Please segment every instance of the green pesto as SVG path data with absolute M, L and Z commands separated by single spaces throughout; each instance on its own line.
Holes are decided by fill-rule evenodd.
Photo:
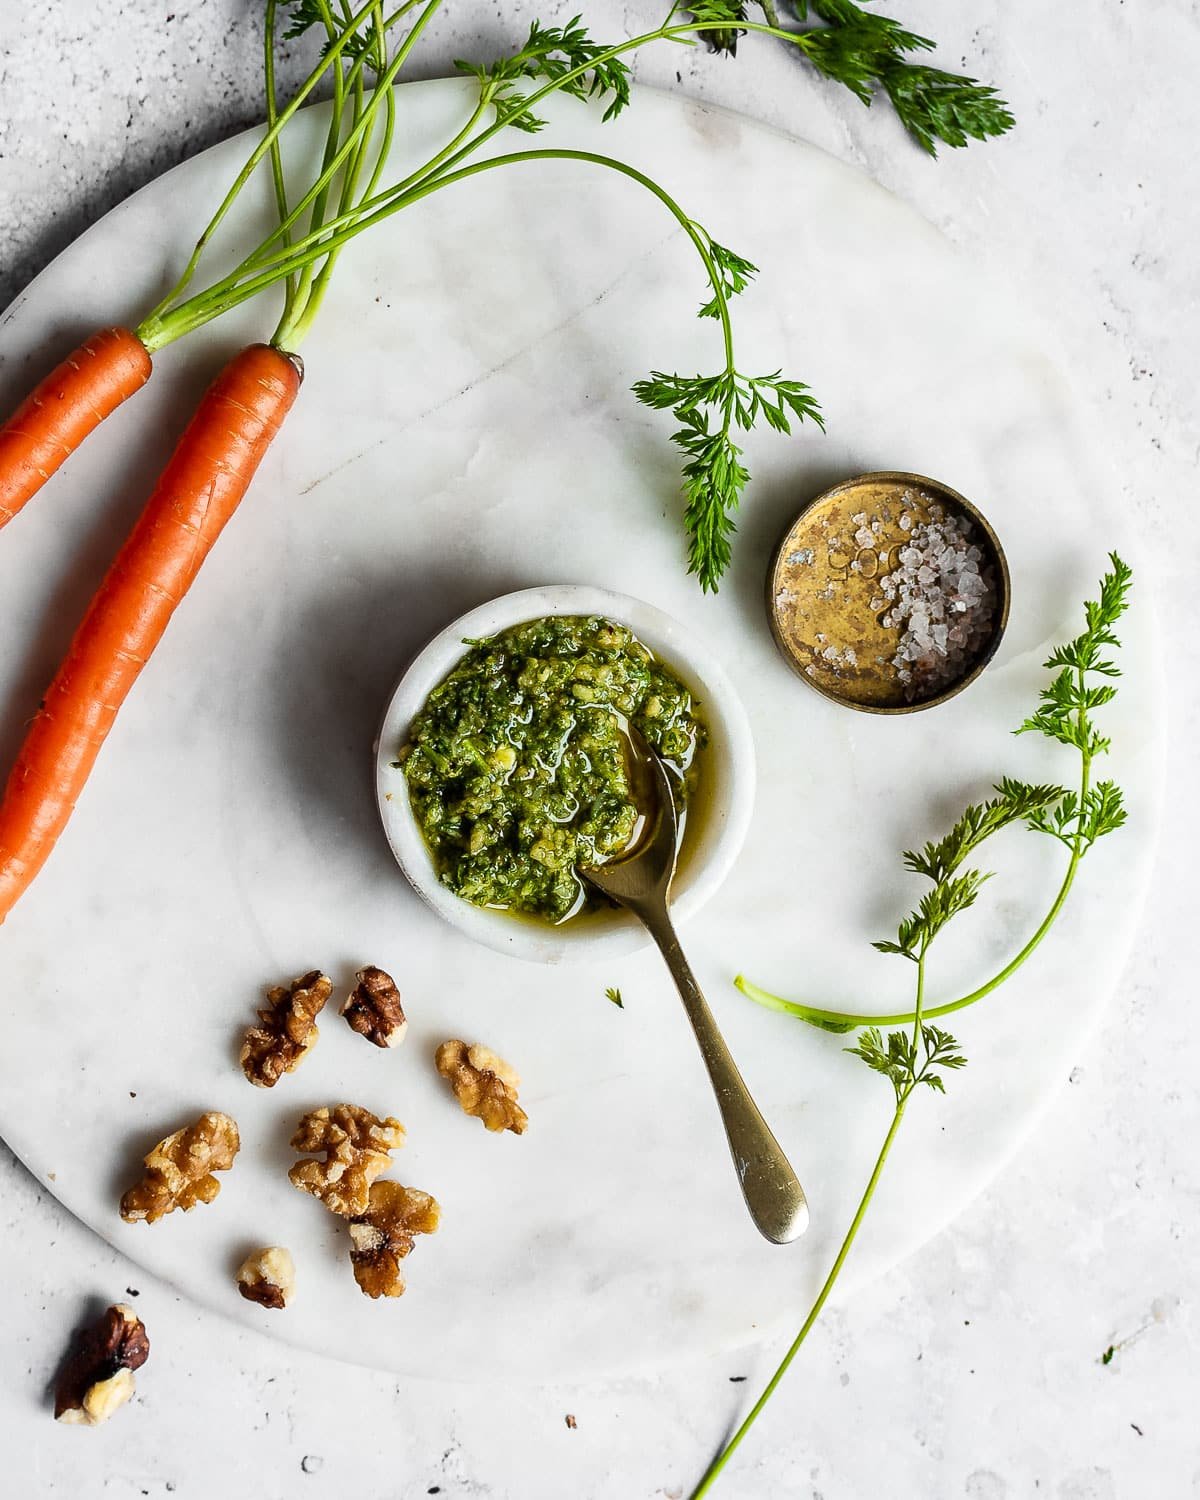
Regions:
M 695 778 L 695 757 L 705 738 L 690 691 L 626 628 L 599 617 L 547 617 L 511 628 L 489 640 L 475 642 L 453 671 L 433 690 L 414 722 L 400 755 L 415 815 L 445 885 L 469 901 L 559 922 L 605 903 L 579 877 L 578 868 L 604 862 L 627 849 L 639 817 L 629 780 L 623 726 L 631 723 L 676 773 L 677 803 L 683 809 Z

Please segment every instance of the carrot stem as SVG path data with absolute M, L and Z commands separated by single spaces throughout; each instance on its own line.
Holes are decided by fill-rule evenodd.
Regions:
M 364 19 L 370 16 L 379 0 L 372 0 L 335 29 L 338 33 L 320 63 L 259 144 L 199 241 L 181 280 L 136 330 L 148 349 L 157 350 L 278 280 L 300 275 L 306 284 L 286 308 L 276 342 L 297 343 L 313 320 L 306 305 L 320 273 L 312 268 L 315 261 L 340 249 L 351 235 L 329 241 L 319 238 L 314 253 L 294 261 L 286 251 L 291 232 L 302 214 L 316 203 L 323 214 L 327 189 L 344 163 L 358 148 L 409 51 L 443 0 L 428 0 L 395 60 L 382 74 L 373 98 L 367 102 L 343 143 L 305 195 L 284 215 L 281 223 L 234 272 L 194 298 L 181 301 L 204 247 L 263 154 L 271 150 L 280 131 L 329 66 L 335 64 Z M 416 173 L 380 193 L 372 193 L 342 215 L 315 226 L 297 244 L 309 248 L 328 228 L 364 229 L 378 222 L 386 209 L 399 209 L 426 195 L 412 190 L 432 185 L 431 173 L 439 183 L 460 180 L 453 169 L 519 116 L 528 115 L 539 102 L 592 72 L 599 66 L 658 41 L 691 44 L 697 38 L 728 27 L 727 20 L 674 20 L 678 9 L 675 5 L 657 28 L 611 46 L 533 89 L 515 108 L 506 108 L 492 123 L 464 140 L 461 135 Z M 812 52 L 815 32 L 796 32 L 748 20 L 739 22 L 738 30 L 776 37 L 803 51 Z M 405 0 L 383 23 L 385 31 L 422 0 Z M 264 259 L 264 252 L 273 244 L 283 241 L 285 253 Z M 266 267 L 272 273 L 266 277 L 248 274 Z M 327 0 L 316 0 L 328 16 Z M 220 303 L 214 309 L 208 301 L 210 295 Z M 317 302 L 329 281 L 325 276 Z M 360 65 L 366 49 L 354 60 Z
M 339 153 L 342 118 L 346 94 L 347 80 L 345 76 L 343 58 L 339 55 L 332 64 L 333 88 L 332 106 L 322 164 L 321 184 L 312 201 L 312 223 L 317 226 L 323 223 L 333 177 L 351 148 Z M 298 281 L 295 303 L 301 308 L 305 305 L 315 272 L 315 263 L 310 263 L 303 268 Z M 336 39 L 336 28 L 326 0 L 316 0 L 330 44 Z M 361 54 L 352 65 L 360 78 L 364 62 Z M 285 311 L 286 318 L 291 309 Z
M 315 198 L 330 182 L 359 138 L 359 130 L 355 129 L 338 155 L 321 173 L 278 226 L 272 229 L 261 244 L 239 267 L 239 271 L 253 262 L 264 248 L 287 236 L 311 206 Z M 395 71 L 388 70 L 386 54 L 380 63 L 380 77 L 373 94 L 373 101 L 368 107 L 368 119 L 361 123 L 361 129 L 365 130 L 374 114 L 380 94 L 384 73 L 390 73 L 389 82 L 394 81 Z M 382 21 L 384 35 L 401 19 L 420 4 L 423 0 L 405 0 L 400 6 Z M 355 63 L 365 61 L 365 56 L 361 54 Z
M 277 0 L 266 0 L 264 28 L 264 73 L 268 134 L 277 127 L 278 105 L 275 74 L 276 18 Z M 280 140 L 277 133 L 270 146 L 271 171 L 278 213 L 282 224 L 288 218 L 287 193 Z M 291 300 L 295 293 L 294 279 L 290 276 L 285 281 L 285 302 Z M 285 243 L 290 242 L 290 232 L 285 230 L 283 236 Z
M 370 149 L 373 118 L 381 97 L 385 100 L 384 133 L 364 197 L 373 194 L 393 142 L 395 102 L 387 65 L 386 36 L 381 11 L 376 9 L 371 46 L 378 78 L 369 103 L 364 99 L 363 72 L 369 49 L 363 49 L 347 82 L 353 99 L 351 130 L 342 151 L 335 153 L 334 164 L 321 175 L 331 178 L 339 163 L 345 162 L 339 204 L 339 217 L 352 214 L 359 180 Z M 272 341 L 281 347 L 296 348 L 303 341 L 322 303 L 340 252 L 336 250 L 329 253 L 318 271 L 304 273 L 309 279 L 293 305 L 287 305 Z M 312 219 L 323 222 L 325 198 L 314 199 Z M 340 112 L 335 108 L 334 130 L 340 135 Z
M 151 344 L 143 334 L 143 327 L 156 325 L 166 311 L 183 293 L 192 280 L 204 250 L 263 157 L 269 153 L 287 123 L 317 86 L 334 60 L 338 58 L 355 33 L 349 26 L 309 74 L 287 105 L 254 148 L 217 210 L 197 241 L 183 273 L 178 281 L 135 331 L 151 352 L 163 344 Z M 368 16 L 377 0 L 369 0 L 354 17 L 355 26 Z
M 690 218 L 667 192 L 647 176 L 623 161 L 596 153 L 563 148 L 540 148 L 486 159 L 424 182 L 399 201 L 390 202 L 363 220 L 351 213 L 349 225 L 334 231 L 334 219 L 313 234 L 295 242 L 291 256 L 278 259 L 245 282 L 215 287 L 180 305 L 171 315 L 170 333 L 155 343 L 166 343 L 201 326 L 279 280 L 285 269 L 311 262 L 350 242 L 357 234 L 442 189 L 494 169 L 526 162 L 553 160 L 573 160 L 603 166 L 622 174 L 647 189 L 669 209 L 694 245 L 712 279 L 716 274 L 707 245 Z M 294 347 L 276 335 L 281 347 Z
M 353 163 L 363 146 L 369 142 L 369 132 L 381 101 L 391 96 L 393 83 L 425 28 L 444 0 L 427 0 L 423 8 L 390 62 L 379 74 L 370 104 L 359 111 L 339 149 L 329 155 L 323 171 L 293 212 L 301 212 L 307 199 L 312 202 L 312 218 L 319 226 L 309 233 L 323 234 L 325 226 L 325 203 L 333 177 L 348 161 L 347 176 L 356 175 Z M 307 261 L 303 270 L 300 290 L 293 306 L 286 308 L 272 340 L 280 348 L 297 349 L 311 326 L 328 285 L 328 276 L 318 282 L 314 265 L 319 256 Z M 331 125 L 331 140 L 340 134 L 341 106 L 336 100 Z M 329 270 L 336 259 L 339 246 L 330 246 L 325 252 Z M 394 15 L 402 16 L 420 0 L 408 0 Z M 354 62 L 360 74 L 367 54 L 365 49 Z M 340 216 L 352 218 L 360 209 L 356 207 Z
M 361 73 L 355 80 L 354 127 L 359 125 L 368 107 L 373 113 L 381 88 L 385 103 L 383 135 L 363 198 L 373 195 L 390 151 L 395 124 L 395 102 L 393 88 L 377 84 L 371 106 L 365 105 Z M 303 314 L 290 338 L 281 330 L 277 335 L 278 342 L 288 347 L 303 340 L 324 299 L 340 250 L 334 250 L 327 256 L 316 277 Z M 370 150 L 371 134 L 369 130 L 360 131 L 357 147 L 346 170 L 339 205 L 339 215 L 349 213 L 355 205 L 355 195 L 361 174 Z M 373 40 L 377 73 L 381 78 L 386 66 L 386 41 L 381 14 L 376 12 Z

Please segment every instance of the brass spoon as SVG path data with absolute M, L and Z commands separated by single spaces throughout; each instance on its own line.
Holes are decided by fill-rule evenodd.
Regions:
M 654 939 L 674 979 L 695 1034 L 714 1089 L 743 1194 L 754 1223 L 768 1240 L 781 1245 L 799 1237 L 809 1225 L 805 1194 L 793 1170 L 753 1100 L 729 1052 L 681 948 L 669 912 L 669 896 L 678 854 L 678 822 L 669 777 L 661 758 L 648 746 L 630 736 L 635 788 L 640 806 L 646 809 L 643 838 L 617 861 L 580 870 L 585 879 L 640 920 Z

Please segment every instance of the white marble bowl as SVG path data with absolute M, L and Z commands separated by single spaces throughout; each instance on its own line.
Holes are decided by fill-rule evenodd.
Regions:
M 723 882 L 744 842 L 753 806 L 756 762 L 748 719 L 731 681 L 712 652 L 695 632 L 646 602 L 597 587 L 562 585 L 528 589 L 502 596 L 463 615 L 434 637 L 406 669 L 388 704 L 375 748 L 378 805 L 386 837 L 399 864 L 421 898 L 451 925 L 489 948 L 529 960 L 551 963 L 614 956 L 635 951 L 649 943 L 644 929 L 623 911 L 587 922 L 553 925 L 471 905 L 441 883 L 412 811 L 405 776 L 394 762 L 412 721 L 431 691 L 464 655 L 466 640 L 489 637 L 508 628 L 546 615 L 602 615 L 628 627 L 693 690 L 709 733 L 709 746 L 703 753 L 702 775 L 710 780 L 703 819 L 686 842 L 673 890 L 672 908 L 677 920 L 683 923 L 706 903 Z

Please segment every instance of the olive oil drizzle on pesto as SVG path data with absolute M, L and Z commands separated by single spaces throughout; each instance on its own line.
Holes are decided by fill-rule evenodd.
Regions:
M 470 902 L 558 922 L 605 904 L 578 876 L 579 867 L 598 864 L 625 852 L 638 826 L 639 812 L 630 784 L 626 752 L 627 725 L 638 731 L 672 768 L 678 807 L 684 811 L 696 776 L 696 756 L 706 737 L 689 690 L 626 628 L 599 617 L 540 618 L 471 645 L 468 654 L 432 692 L 415 720 L 400 755 L 415 816 L 445 885 Z

